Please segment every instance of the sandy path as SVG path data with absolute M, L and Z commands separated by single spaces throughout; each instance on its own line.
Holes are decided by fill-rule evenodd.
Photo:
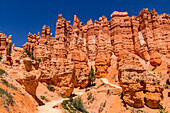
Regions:
M 112 87 L 122 89 L 121 87 L 110 83 L 108 80 L 109 79 L 104 78 L 100 78 L 100 79 L 103 83 L 107 84 Z
M 38 107 L 39 113 L 62 113 L 62 110 L 61 109 L 53 108 L 55 106 L 60 103 L 64 100 L 66 99 L 62 99 L 60 100 L 56 100 L 46 103 L 44 104 L 46 105 L 40 106 Z
M 52 108 L 58 104 L 63 102 L 63 100 L 69 99 L 67 98 L 63 98 L 63 99 L 51 101 L 52 102 L 44 103 L 46 104 L 42 106 L 38 106 L 39 113 L 63 113 L 63 111 L 61 109 L 57 108 Z M 81 91 L 80 91 L 78 92 L 73 92 L 77 95 L 81 95 L 85 93 Z
M 69 99 L 67 98 L 63 98 L 65 99 L 56 100 L 46 103 L 44 104 L 46 105 L 40 106 L 38 107 L 39 113 L 63 113 L 63 111 L 61 109 L 57 108 L 52 108 L 58 104 L 63 102 L 63 100 Z M 110 86 L 115 88 L 122 89 L 120 86 L 114 85 L 109 82 L 108 79 L 104 78 L 100 78 L 101 81 L 106 84 Z M 76 95 L 80 95 L 84 94 L 83 90 L 81 91 L 82 90 L 77 90 L 74 92 Z

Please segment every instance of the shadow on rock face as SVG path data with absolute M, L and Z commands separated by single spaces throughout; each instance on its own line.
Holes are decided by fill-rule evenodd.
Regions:
M 39 106 L 45 105 L 35 94 L 35 99 Z

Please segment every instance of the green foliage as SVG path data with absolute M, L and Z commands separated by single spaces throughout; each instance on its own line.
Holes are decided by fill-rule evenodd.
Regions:
M 90 84 L 93 85 L 94 81 L 95 83 L 96 78 L 93 67 L 91 65 L 91 68 L 89 72 L 89 76 L 88 77 L 90 81 Z
M 120 92 L 119 91 L 118 96 L 122 96 L 123 94 L 124 93 Z
M 37 61 L 37 59 L 32 55 L 30 58 L 33 60 Z
M 59 95 L 63 98 L 67 98 L 67 97 L 61 94 Z
M 74 99 L 73 98 L 69 98 L 69 100 L 65 100 L 61 103 L 62 107 L 70 113 L 78 113 L 76 112 L 80 113 L 78 112 L 84 113 L 88 113 L 84 108 L 83 103 L 83 99 L 82 101 L 81 97 L 78 97 Z
M 89 89 L 88 87 L 85 91 L 86 92 L 91 90 Z
M 40 57 L 38 60 L 39 64 L 41 61 Z
M 161 103 L 159 106 L 159 112 L 162 113 L 168 113 L 168 111 L 166 111 L 166 107 L 165 109 Z
M 70 109 L 68 107 L 67 108 L 68 100 L 64 100 L 61 104 L 63 108 L 71 113 Z
M 106 84 L 104 83 L 100 84 L 99 87 L 98 85 L 96 89 L 100 88 L 102 86 Z
M 0 75 L 4 74 L 5 73 L 6 73 L 4 70 L 0 69 Z
M 26 49 L 24 52 L 30 57 L 32 56 L 30 55 L 32 55 L 30 51 Z
M 151 70 L 153 71 L 157 68 L 155 67 Z
M 92 94 L 93 93 L 88 94 L 87 100 L 88 99 L 89 100 L 93 97 Z
M 54 92 L 56 90 L 54 88 L 49 85 L 47 87 L 48 90 Z
M 8 87 L 13 88 L 11 89 L 17 90 L 17 87 L 16 87 L 11 84 L 9 84 L 9 82 L 4 79 L 1 79 L 2 83 Z
M 7 52 L 10 57 L 11 55 L 11 50 L 12 44 L 9 44 L 8 47 Z
M 114 80 L 116 77 L 116 75 L 114 75 L 113 78 Z
M 0 55 L 0 61 L 1 61 L 3 57 Z
M 45 96 L 40 96 L 41 99 L 47 101 L 48 101 Z
M 14 101 L 12 96 L 11 93 L 10 93 L 7 91 L 1 88 L 0 89 L 0 98 L 1 96 L 4 102 L 5 107 L 7 105 L 13 105 Z

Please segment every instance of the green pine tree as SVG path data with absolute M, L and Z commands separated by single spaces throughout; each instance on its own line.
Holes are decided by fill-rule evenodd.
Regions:
M 89 76 L 90 84 L 93 85 L 94 81 L 95 83 L 96 78 L 93 67 L 91 65 L 91 68 L 89 72 Z

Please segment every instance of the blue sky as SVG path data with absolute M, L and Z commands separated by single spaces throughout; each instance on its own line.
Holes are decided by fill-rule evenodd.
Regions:
M 13 0 L 0 0 L 0 31 L 8 35 L 13 35 L 13 42 L 17 45 L 23 45 L 27 40 L 27 36 L 29 32 L 34 33 L 32 34 L 39 32 L 41 33 L 43 24 L 51 27 L 51 31 L 54 37 L 56 24 L 58 14 L 63 14 L 64 19 L 70 20 L 72 25 L 74 15 L 76 14 L 79 18 L 84 24 L 91 18 L 94 22 L 94 20 L 98 20 L 99 17 L 104 16 L 106 16 L 110 21 L 110 14 L 114 11 L 127 11 L 129 16 L 138 16 L 139 12 L 144 8 L 149 8 L 149 10 L 155 8 L 156 12 L 160 14 L 162 13 L 166 13 L 170 14 L 170 0 L 67 0 Z

